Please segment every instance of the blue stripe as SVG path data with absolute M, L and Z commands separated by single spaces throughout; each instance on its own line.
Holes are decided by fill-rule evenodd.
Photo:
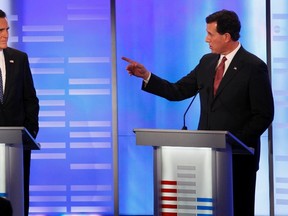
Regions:
M 213 199 L 211 198 L 197 198 L 197 202 L 213 202 Z
M 213 210 L 213 206 L 197 206 L 197 210 Z
M 7 197 L 7 193 L 0 193 L 0 197 Z

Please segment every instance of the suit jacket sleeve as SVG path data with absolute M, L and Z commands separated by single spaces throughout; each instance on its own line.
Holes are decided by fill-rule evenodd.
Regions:
M 172 83 L 166 80 L 161 78 L 154 74 L 151 74 L 150 80 L 147 84 L 143 82 L 142 85 L 142 90 L 156 95 L 164 98 L 170 101 L 180 101 L 191 97 L 196 94 L 200 87 L 199 88 L 195 74 L 195 73 L 190 72 L 189 74 L 185 76 L 175 83 Z

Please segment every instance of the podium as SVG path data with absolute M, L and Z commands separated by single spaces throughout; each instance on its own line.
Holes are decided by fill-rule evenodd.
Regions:
M 23 171 L 23 149 L 32 150 L 39 150 L 40 146 L 34 139 L 26 129 L 25 127 L 0 127 L 0 176 L 0 195 L 7 197 L 10 201 L 12 205 L 13 209 L 13 215 L 21 216 L 24 215 L 24 204 Z
M 233 216 L 233 209 L 232 154 L 254 154 L 253 149 L 249 148 L 232 134 L 227 131 L 209 131 L 169 130 L 147 129 L 134 129 L 136 136 L 136 145 L 153 146 L 154 170 L 154 215 L 170 216 L 183 215 L 206 215 L 221 216 L 226 215 Z

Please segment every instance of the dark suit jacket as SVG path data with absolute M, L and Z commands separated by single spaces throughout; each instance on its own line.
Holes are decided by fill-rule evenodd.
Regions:
M 39 128 L 38 123 L 38 119 L 39 107 L 38 100 L 34 86 L 27 55 L 26 53 L 11 48 L 7 48 L 3 50 L 5 59 L 6 69 L 6 82 L 3 101 L 3 104 L 0 104 L 0 126 L 24 126 L 30 132 L 32 136 L 36 137 Z
M 255 149 L 255 158 L 254 163 L 256 170 L 258 168 L 260 145 L 260 136 L 269 126 L 273 120 L 274 110 L 273 99 L 268 72 L 267 65 L 261 60 L 241 47 L 234 57 L 222 80 L 215 96 L 213 94 L 213 84 L 215 73 L 215 69 L 220 56 L 217 54 L 208 54 L 202 57 L 198 65 L 187 75 L 175 83 L 171 83 L 152 74 L 150 79 L 147 85 L 142 85 L 143 90 L 160 96 L 172 101 L 177 101 L 186 99 L 193 96 L 200 88 L 200 95 L 201 111 L 198 130 L 225 130 L 229 131 L 235 135 L 247 145 Z
M 10 201 L 5 198 L 1 197 L 0 198 L 0 216 L 13 216 L 13 211 Z

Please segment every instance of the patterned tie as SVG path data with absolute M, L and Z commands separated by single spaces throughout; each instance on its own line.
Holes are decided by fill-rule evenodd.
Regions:
M 0 69 L 0 102 L 3 103 L 3 87 L 2 74 L 1 67 Z
M 216 70 L 216 72 L 214 82 L 214 95 L 216 95 L 217 90 L 222 79 L 224 73 L 225 67 L 225 61 L 228 59 L 224 56 L 221 61 L 221 62 L 218 66 Z

